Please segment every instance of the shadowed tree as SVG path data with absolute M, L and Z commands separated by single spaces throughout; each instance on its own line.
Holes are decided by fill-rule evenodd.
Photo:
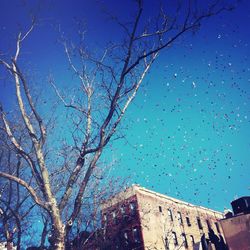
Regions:
M 13 181 L 9 179 L 1 179 L 0 184 L 0 236 L 1 242 L 7 242 L 7 250 L 13 249 L 13 242 L 16 246 L 17 250 L 21 249 L 22 243 L 21 244 L 22 237 L 26 234 L 31 223 L 27 218 L 31 213 L 36 204 L 32 202 L 29 192 L 23 192 L 21 185 L 17 182 Z M 17 178 L 23 178 L 25 174 L 25 167 L 22 159 L 13 149 L 12 145 L 9 144 L 5 134 L 1 130 L 0 153 L 0 163 L 1 169 L 6 171 L 8 174 Z M 22 141 L 25 137 L 20 126 L 12 126 L 15 131 L 18 127 L 19 133 L 23 136 L 18 140 Z M 30 186 L 32 182 L 32 175 L 31 177 L 26 179 Z
M 95 174 L 104 166 L 101 161 L 103 152 L 110 144 L 111 139 L 120 138 L 121 123 L 128 108 L 133 101 L 146 75 L 157 58 L 160 52 L 172 46 L 175 41 L 186 33 L 197 31 L 204 20 L 232 8 L 229 4 L 219 0 L 199 4 L 195 1 L 188 1 L 178 2 L 175 8 L 169 8 L 171 1 L 164 3 L 154 15 L 150 17 L 144 11 L 143 0 L 136 0 L 134 4 L 134 12 L 130 20 L 124 24 L 118 17 L 110 16 L 121 27 L 120 42 L 112 42 L 105 47 L 102 52 L 90 53 L 84 43 L 84 32 L 80 32 L 80 44 L 72 44 L 63 38 L 62 41 L 69 64 L 74 74 L 74 81 L 78 80 L 79 86 L 66 94 L 60 88 L 51 75 L 49 81 L 59 99 L 67 110 L 65 120 L 61 117 L 57 120 L 60 124 L 48 127 L 49 117 L 53 116 L 53 111 L 47 117 L 42 113 L 50 113 L 49 109 L 41 113 L 42 107 L 36 104 L 37 95 L 33 94 L 30 87 L 29 78 L 24 69 L 21 51 L 25 44 L 25 40 L 30 37 L 35 24 L 33 23 L 26 33 L 19 33 L 16 42 L 16 50 L 9 59 L 5 54 L 1 57 L 0 62 L 4 69 L 8 72 L 14 83 L 20 118 L 25 127 L 28 138 L 24 143 L 18 136 L 18 132 L 13 130 L 11 114 L 6 114 L 2 107 L 0 111 L 4 130 L 10 141 L 15 152 L 27 165 L 26 169 L 33 177 L 33 181 L 29 183 L 30 177 L 26 176 L 19 176 L 4 170 L 0 172 L 0 177 L 17 183 L 27 191 L 35 204 L 40 207 L 40 210 L 47 214 L 49 219 L 49 241 L 52 249 L 65 249 L 65 244 L 81 213 L 86 213 L 83 204 L 95 179 L 103 178 Z M 70 123 L 71 138 L 56 144 L 51 135 L 58 133 L 59 128 L 62 123 L 66 124 Z

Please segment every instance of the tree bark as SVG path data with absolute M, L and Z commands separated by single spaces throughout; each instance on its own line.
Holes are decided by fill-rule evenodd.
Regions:
M 65 231 L 64 226 L 61 221 L 59 215 L 58 217 L 53 219 L 52 232 L 50 239 L 51 246 L 53 250 L 64 250 L 65 248 Z

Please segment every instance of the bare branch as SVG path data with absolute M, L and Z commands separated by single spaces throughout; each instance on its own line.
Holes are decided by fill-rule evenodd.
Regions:
M 65 41 L 63 45 L 64 45 L 65 52 L 67 56 L 69 63 L 71 67 L 75 73 L 80 79 L 83 87 L 84 87 L 85 92 L 87 93 L 87 88 L 83 77 L 76 68 L 73 63 L 70 55 L 69 52 L 66 42 Z
M 72 103 L 67 103 L 63 96 L 60 93 L 54 82 L 52 78 L 50 76 L 49 81 L 49 82 L 55 91 L 56 94 L 60 100 L 61 100 L 65 107 L 74 109 L 84 114 L 85 115 L 87 115 L 87 112 L 83 109 L 77 106 Z
M 24 88 L 27 99 L 32 111 L 34 114 L 37 121 L 38 122 L 41 134 L 41 143 L 44 144 L 46 137 L 46 130 L 42 120 L 37 111 L 32 100 L 32 98 L 29 91 L 26 80 L 18 67 L 17 63 L 14 60 L 13 63 L 15 66 L 17 70 L 17 72 L 16 72 L 20 78 Z
M 32 20 L 32 24 L 31 26 L 28 30 L 24 35 L 23 37 L 21 33 L 21 31 L 18 35 L 16 46 L 16 52 L 13 60 L 16 62 L 18 58 L 20 51 L 21 44 L 28 36 L 32 31 L 35 25 L 35 19 Z
M 146 74 L 150 68 L 152 64 L 156 58 L 158 54 L 157 52 L 156 54 L 154 54 L 150 62 L 146 67 L 141 75 L 140 79 L 139 80 L 135 86 L 134 86 L 132 94 L 130 95 L 125 104 L 118 118 L 115 122 L 110 132 L 105 140 L 105 145 L 107 144 L 110 139 L 116 131 L 116 129 L 125 113 L 130 104 L 133 100 L 134 99 L 139 88 Z
M 34 189 L 30 186 L 23 180 L 22 179 L 12 175 L 6 173 L 0 172 L 0 176 L 8 179 L 18 183 L 24 187 L 26 188 L 26 189 L 31 195 L 33 199 L 36 203 L 37 204 L 43 208 L 47 210 L 48 210 L 48 208 L 46 204 L 40 200 L 40 199 L 37 195 Z
M 29 155 L 30 154 L 26 153 L 22 147 L 17 141 L 11 130 L 10 126 L 8 122 L 1 106 L 0 107 L 0 111 L 1 117 L 4 123 L 6 133 L 10 139 L 16 150 L 27 162 L 31 168 L 36 180 L 38 185 L 43 188 L 43 181 L 40 174 L 37 169 L 32 159 Z

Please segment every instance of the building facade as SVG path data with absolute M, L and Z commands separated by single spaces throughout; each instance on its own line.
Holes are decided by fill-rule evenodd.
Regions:
M 233 213 L 228 213 L 225 218 L 220 221 L 224 234 L 226 240 L 229 248 L 229 250 L 250 250 L 250 197 L 242 197 L 232 202 Z
M 98 249 L 125 249 L 129 250 L 136 249 L 141 250 L 145 249 L 149 250 L 153 249 L 160 250 L 192 250 L 201 248 L 203 246 L 204 249 L 216 249 L 216 245 L 224 243 L 223 233 L 219 221 L 223 218 L 223 214 L 204 207 L 196 206 L 186 202 L 160 194 L 136 185 L 133 186 L 118 194 L 114 197 L 105 202 L 102 206 L 102 247 Z

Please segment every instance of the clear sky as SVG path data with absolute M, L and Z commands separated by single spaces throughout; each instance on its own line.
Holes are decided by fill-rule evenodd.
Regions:
M 250 1 L 244 1 L 235 11 L 217 16 L 203 24 L 200 31 L 194 35 L 189 35 L 179 40 L 173 47 L 162 53 L 146 78 L 143 86 L 133 105 L 129 109 L 124 122 L 127 127 L 125 133 L 126 139 L 112 144 L 112 151 L 104 154 L 107 160 L 119 160 L 111 173 L 130 177 L 129 182 L 139 184 L 147 188 L 178 198 L 215 209 L 222 210 L 230 207 L 230 203 L 234 198 L 245 195 L 250 195 L 250 84 L 250 30 L 248 26 L 250 22 Z M 39 24 L 25 44 L 23 57 L 39 79 L 36 83 L 46 89 L 51 87 L 45 82 L 48 75 L 51 71 L 58 82 L 69 78 L 62 47 L 57 41 L 58 37 L 58 27 L 69 36 L 75 37 L 76 27 L 73 20 L 86 20 L 87 39 L 91 48 L 101 47 L 103 42 L 119 38 L 118 27 L 113 27 L 102 12 L 101 1 L 41 1 L 38 8 L 35 1 L 13 1 L 1 0 L 0 5 L 1 12 L 0 19 L 0 52 L 11 52 L 13 47 L 17 31 L 28 24 L 30 20 L 29 13 L 38 13 Z M 15 101 L 12 87 L 0 77 L 0 98 L 6 108 L 10 107 Z M 128 15 L 131 5 L 128 1 L 113 1 L 104 1 L 106 8 L 123 16 Z M 154 7 L 152 1 L 146 0 L 147 11 Z

